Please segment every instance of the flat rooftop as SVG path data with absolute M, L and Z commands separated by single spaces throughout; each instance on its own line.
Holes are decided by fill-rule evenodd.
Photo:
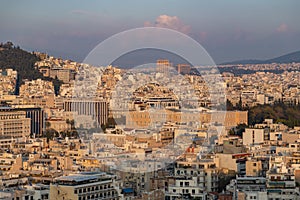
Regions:
M 113 178 L 109 176 L 109 175 L 103 172 L 99 172 L 95 173 L 83 173 L 66 176 L 59 177 L 55 179 L 55 182 L 61 185 L 77 185 L 90 183 L 95 182 L 110 180 Z

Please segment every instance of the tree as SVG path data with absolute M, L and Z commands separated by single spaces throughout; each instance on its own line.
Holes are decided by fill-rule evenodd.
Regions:
M 54 139 L 53 138 L 57 136 L 58 132 L 54 129 L 50 128 L 51 129 L 47 129 L 44 133 L 44 134 L 47 139 L 47 141 Z
M 75 128 L 75 122 L 73 118 L 70 122 L 71 128 L 71 130 L 74 130 Z
M 227 99 L 226 104 L 226 110 L 230 111 L 235 110 L 235 109 L 231 101 Z
M 242 110 L 243 108 L 242 98 L 241 95 L 239 101 L 236 106 L 238 110 Z
M 51 123 L 48 121 L 45 122 L 46 129 L 50 128 L 51 127 Z

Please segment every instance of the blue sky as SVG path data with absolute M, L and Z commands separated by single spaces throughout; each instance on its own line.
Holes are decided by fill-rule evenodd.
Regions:
M 265 59 L 295 51 L 300 50 L 300 11 L 300 1 L 296 0 L 213 0 L 191 0 L 187 1 L 181 0 L 154 0 L 150 1 L 136 0 L 118 0 L 64 1 L 53 0 L 49 1 L 28 0 L 26 1 L 2 0 L 0 8 L 0 41 L 4 42 L 8 40 L 28 50 L 46 51 L 57 56 L 59 55 L 81 61 L 97 44 L 110 36 L 119 32 L 134 28 L 146 26 L 154 26 L 171 28 L 183 32 L 198 41 L 208 52 L 216 62 L 221 62 L 242 59 Z

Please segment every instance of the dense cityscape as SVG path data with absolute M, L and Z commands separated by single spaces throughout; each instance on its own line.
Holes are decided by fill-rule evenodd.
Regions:
M 0 6 L 0 189 L 0 200 L 300 200 L 300 11 L 300 1 L 290 0 L 242 1 L 224 0 L 150 0 L 70 1 L 2 0 Z
M 238 75 L 227 71 L 221 73 L 226 96 L 226 106 L 222 107 L 222 101 L 212 102 L 209 96 L 208 87 L 201 75 L 190 74 L 192 70 L 202 66 L 194 67 L 184 63 L 175 66 L 168 60 L 159 59 L 149 74 L 160 77 L 158 81 L 142 73 L 133 76 L 133 72 L 113 66 L 98 67 L 50 56 L 45 53 L 34 52 L 30 54 L 38 58 L 34 65 L 34 69 L 40 72 L 43 78 L 18 80 L 18 71 L 9 68 L 1 70 L 1 96 L 0 121 L 1 169 L 0 199 L 185 199 L 299 199 L 300 167 L 299 145 L 300 125 L 296 113 L 288 114 L 286 119 L 282 110 L 292 106 L 297 113 L 300 98 L 299 71 L 300 63 L 282 64 L 278 63 L 247 65 L 221 65 L 219 69 L 236 67 L 246 70 L 250 68 L 255 72 Z M 260 118 L 249 122 L 249 115 L 253 108 L 271 106 L 279 105 L 277 118 L 261 108 Z M 121 81 L 123 90 L 133 94 L 130 98 L 115 89 Z M 17 48 L 6 43 L 2 45 L 2 51 Z M 145 84 L 141 82 L 142 87 L 133 87 L 136 83 L 147 78 L 150 80 Z M 58 79 L 60 83 L 58 92 L 55 91 L 53 79 Z M 178 73 L 172 77 L 168 76 L 174 69 Z M 178 81 L 180 76 L 182 80 L 179 88 Z M 21 82 L 17 93 L 17 82 Z M 183 97 L 178 95 L 181 88 Z M 265 70 L 278 70 L 270 73 Z M 117 98 L 113 97 L 119 92 Z M 295 119 L 290 123 L 291 118 Z

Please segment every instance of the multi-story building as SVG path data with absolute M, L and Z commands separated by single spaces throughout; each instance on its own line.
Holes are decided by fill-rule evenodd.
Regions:
M 290 173 L 284 173 L 280 172 L 277 170 L 272 169 L 268 172 L 267 177 L 267 186 L 268 198 L 271 199 L 290 199 L 294 200 L 299 199 L 300 195 L 299 190 L 296 186 L 295 178 L 294 174 Z
M 267 173 L 266 178 L 267 176 L 267 186 L 268 198 L 273 200 L 274 199 L 290 199 L 295 200 L 300 199 L 300 196 L 299 189 L 296 185 L 294 170 L 293 168 L 288 167 L 284 157 L 281 156 L 271 157 L 269 164 L 270 165 L 270 169 Z
M 30 124 L 31 125 L 30 130 L 30 134 L 36 136 L 42 136 L 42 133 L 45 127 L 45 114 L 43 109 L 38 107 L 23 105 L 18 105 L 11 108 L 12 110 L 21 111 L 25 111 L 26 113 L 26 117 L 31 119 Z
M 172 67 L 172 63 L 169 62 L 169 60 L 161 59 L 162 60 L 157 60 L 156 65 L 157 72 L 162 73 L 166 75 L 168 74 L 170 69 L 168 68 Z
M 191 66 L 188 64 L 178 64 L 177 66 L 177 70 L 178 74 L 189 74 L 191 70 Z
M 116 185 L 115 176 L 107 174 L 102 172 L 103 173 L 85 173 L 60 177 L 56 178 L 54 183 L 50 185 L 50 199 L 53 200 L 73 199 L 82 200 L 94 199 L 111 200 L 116 200 L 120 198 Z
M 71 69 L 61 68 L 52 68 L 51 70 L 50 68 L 49 76 L 52 78 L 57 78 L 65 83 L 69 83 L 70 81 L 75 79 L 76 72 L 75 71 Z
M 231 183 L 227 186 L 227 190 L 233 193 L 233 199 L 243 200 L 258 199 L 258 200 L 263 199 L 261 200 L 269 199 L 267 198 L 266 185 L 266 178 L 262 177 L 236 177 L 236 179 L 231 180 Z
M 204 112 L 196 111 L 188 111 L 177 109 L 167 109 L 163 110 L 158 110 L 152 113 L 151 110 L 133 111 L 129 111 L 126 116 L 126 126 L 132 128 L 144 128 L 159 124 L 166 122 L 183 123 L 216 123 L 224 125 L 226 127 L 234 127 L 240 124 L 248 124 L 248 120 L 247 111 L 229 111 L 225 112 L 219 111 Z
M 266 156 L 264 157 L 249 157 L 247 161 L 246 162 L 246 176 L 251 176 L 258 177 L 260 176 L 265 177 L 267 172 L 269 168 L 269 160 Z
M 25 138 L 30 136 L 30 127 L 31 129 L 30 122 L 30 118 L 25 117 L 27 116 L 25 111 L 15 110 L 8 107 L 3 107 L 1 108 L 0 109 L 0 139 L 8 139 Z
M 70 100 L 65 100 L 64 103 L 64 110 L 67 112 L 73 112 L 79 115 L 91 117 L 91 119 L 97 121 L 99 125 L 106 124 L 108 121 L 108 114 L 109 116 L 108 108 L 108 104 L 106 101 L 100 100 L 89 100 L 72 99 Z
M 265 135 L 266 133 L 265 129 L 260 129 L 246 128 L 244 133 L 243 134 L 243 145 L 249 146 L 251 145 L 260 144 L 264 143 L 265 139 Z
M 217 169 L 215 163 L 211 160 L 203 160 L 199 161 L 177 161 L 175 165 L 174 172 L 174 179 L 168 183 L 166 190 L 166 194 L 165 195 L 167 200 L 190 198 L 188 199 L 195 198 L 205 200 L 208 192 L 213 192 L 217 191 L 218 187 L 218 181 Z

